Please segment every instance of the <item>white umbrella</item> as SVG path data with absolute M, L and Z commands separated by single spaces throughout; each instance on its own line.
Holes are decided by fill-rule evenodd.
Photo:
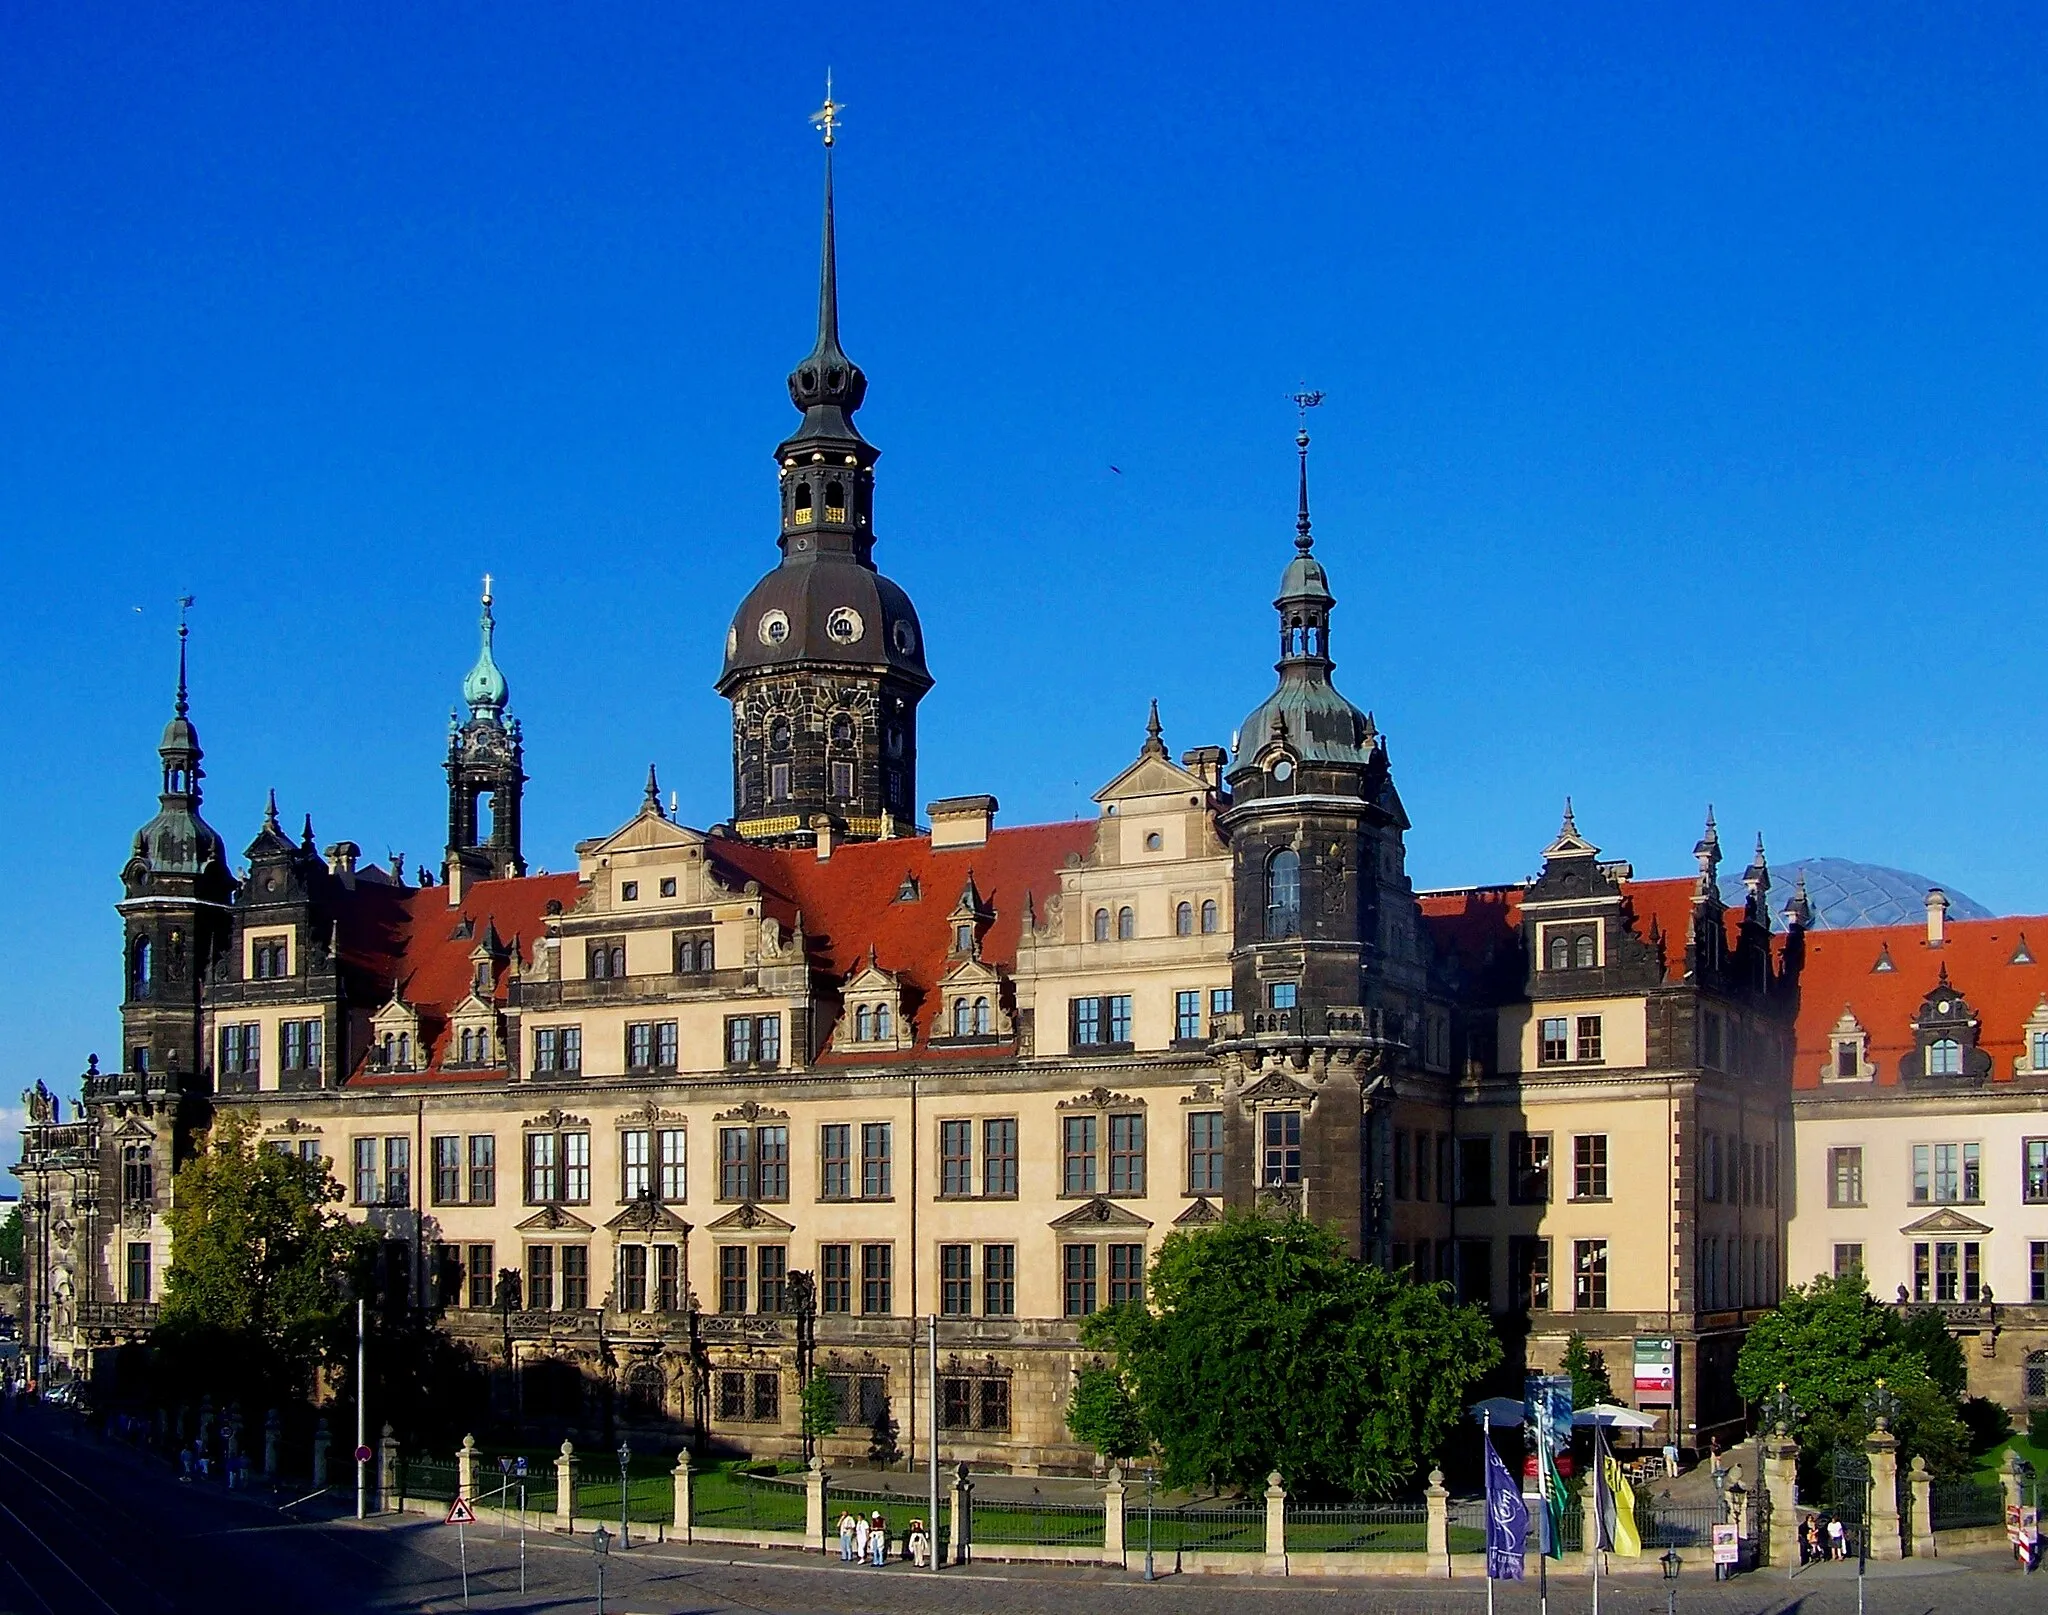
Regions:
M 1598 1403 L 1574 1411 L 1573 1426 L 1584 1427 L 1604 1425 L 1610 1428 L 1642 1430 L 1656 1428 L 1656 1419 L 1632 1409 L 1611 1403 Z
M 1493 1426 L 1502 1428 L 1518 1426 L 1522 1423 L 1525 1412 L 1524 1402 L 1506 1397 L 1491 1397 L 1472 1405 L 1470 1412 L 1475 1419 L 1489 1421 Z

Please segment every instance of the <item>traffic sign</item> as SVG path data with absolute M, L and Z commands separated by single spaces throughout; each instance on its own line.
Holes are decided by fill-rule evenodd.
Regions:
M 373 1456 L 371 1448 L 366 1445 L 360 1445 L 355 1450 L 354 1458 L 357 1463 L 368 1463 Z
M 476 1523 L 476 1517 L 469 1501 L 465 1498 L 458 1496 L 453 1502 L 445 1523 L 457 1525 Z

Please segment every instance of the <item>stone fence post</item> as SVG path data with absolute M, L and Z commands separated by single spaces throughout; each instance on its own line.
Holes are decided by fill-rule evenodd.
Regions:
M 1126 1562 L 1126 1488 L 1121 1467 L 1113 1464 L 1109 1470 L 1103 1496 L 1104 1520 L 1104 1561 L 1122 1568 Z
M 576 1465 L 575 1450 L 571 1441 L 563 1439 L 555 1463 L 557 1493 L 554 1530 L 564 1534 L 574 1534 L 574 1496 Z
M 969 1562 L 973 1537 L 973 1487 L 968 1464 L 963 1460 L 958 1463 L 950 1491 L 952 1557 L 955 1565 Z
M 324 1488 L 328 1483 L 329 1455 L 331 1439 L 326 1420 L 323 1415 L 317 1421 L 312 1444 L 312 1462 L 311 1478 L 314 1488 Z
M 1931 1502 L 1932 1477 L 1923 1457 L 1916 1455 L 1912 1462 L 1908 1478 L 1910 1488 L 1912 1515 L 1912 1552 L 1914 1557 L 1932 1559 L 1937 1553 Z
M 1448 1493 L 1441 1468 L 1432 1467 L 1425 1496 L 1427 1514 L 1426 1531 L 1426 1552 L 1429 1559 L 1428 1575 L 1448 1575 Z
M 1799 1505 L 1797 1493 L 1797 1444 L 1780 1434 L 1766 1439 L 1762 1446 L 1762 1465 L 1771 1521 L 1768 1563 L 1773 1567 L 1796 1567 L 1799 1563 Z
M 821 1552 L 828 1551 L 826 1539 L 828 1482 L 821 1457 L 813 1455 L 809 1463 L 805 1478 L 805 1529 L 807 1546 L 816 1544 Z
M 274 1479 L 279 1471 L 279 1450 L 281 1438 L 281 1415 L 278 1409 L 272 1408 L 266 1414 L 264 1428 L 263 1471 L 266 1479 Z
M 477 1445 L 473 1434 L 466 1434 L 457 1452 L 457 1494 L 460 1499 L 473 1505 L 475 1501 L 475 1466 Z
M 1265 1493 L 1265 1552 L 1267 1573 L 1284 1575 L 1286 1571 L 1286 1492 L 1278 1470 L 1269 1473 Z
M 692 1503 L 692 1474 L 688 1449 L 680 1451 L 672 1476 L 674 1495 L 674 1527 L 677 1535 L 686 1542 L 691 1541 Z
M 382 1513 L 395 1511 L 400 1507 L 399 1444 L 392 1425 L 387 1422 L 383 1425 L 379 1445 L 376 1503 L 376 1511 Z
M 1866 1440 L 1866 1453 L 1869 1466 L 1872 1499 L 1868 1527 L 1870 1557 L 1877 1560 L 1900 1560 L 1903 1555 L 1898 1493 L 1897 1438 L 1881 1423 Z
M 2009 1447 L 1999 1472 L 2004 1505 L 2008 1511 L 2023 1506 L 2025 1502 L 2018 1454 Z

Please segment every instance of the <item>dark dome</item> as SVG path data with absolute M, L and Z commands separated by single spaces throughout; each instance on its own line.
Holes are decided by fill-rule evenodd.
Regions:
M 144 862 L 157 874 L 200 875 L 214 868 L 226 868 L 227 855 L 222 837 L 192 808 L 172 799 L 135 834 L 131 856 Z
M 1781 915 L 1803 874 L 1815 930 L 1917 923 L 1925 919 L 1927 891 L 1938 886 L 1947 896 L 1951 920 L 1993 918 L 1991 911 L 1947 883 L 1910 871 L 1839 858 L 1817 856 L 1771 867 L 1771 907 Z M 1747 896 L 1739 875 L 1722 879 L 1721 891 L 1724 902 L 1739 906 Z
M 867 670 L 886 669 L 928 687 L 932 681 L 926 667 L 921 624 L 906 592 L 891 580 L 849 556 L 828 552 L 779 565 L 759 580 L 739 607 L 728 632 L 721 690 L 739 673 L 796 665 L 836 665 Z

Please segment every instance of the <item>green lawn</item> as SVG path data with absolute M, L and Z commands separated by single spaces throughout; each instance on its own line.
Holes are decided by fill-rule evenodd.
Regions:
M 1975 1474 L 1994 1476 L 2002 1469 L 2007 1449 L 2015 1450 L 2022 1459 L 2032 1464 L 2038 1474 L 2048 1481 L 2048 1452 L 2032 1445 L 2024 1433 L 2016 1433 L 2010 1440 L 1977 1459 Z

